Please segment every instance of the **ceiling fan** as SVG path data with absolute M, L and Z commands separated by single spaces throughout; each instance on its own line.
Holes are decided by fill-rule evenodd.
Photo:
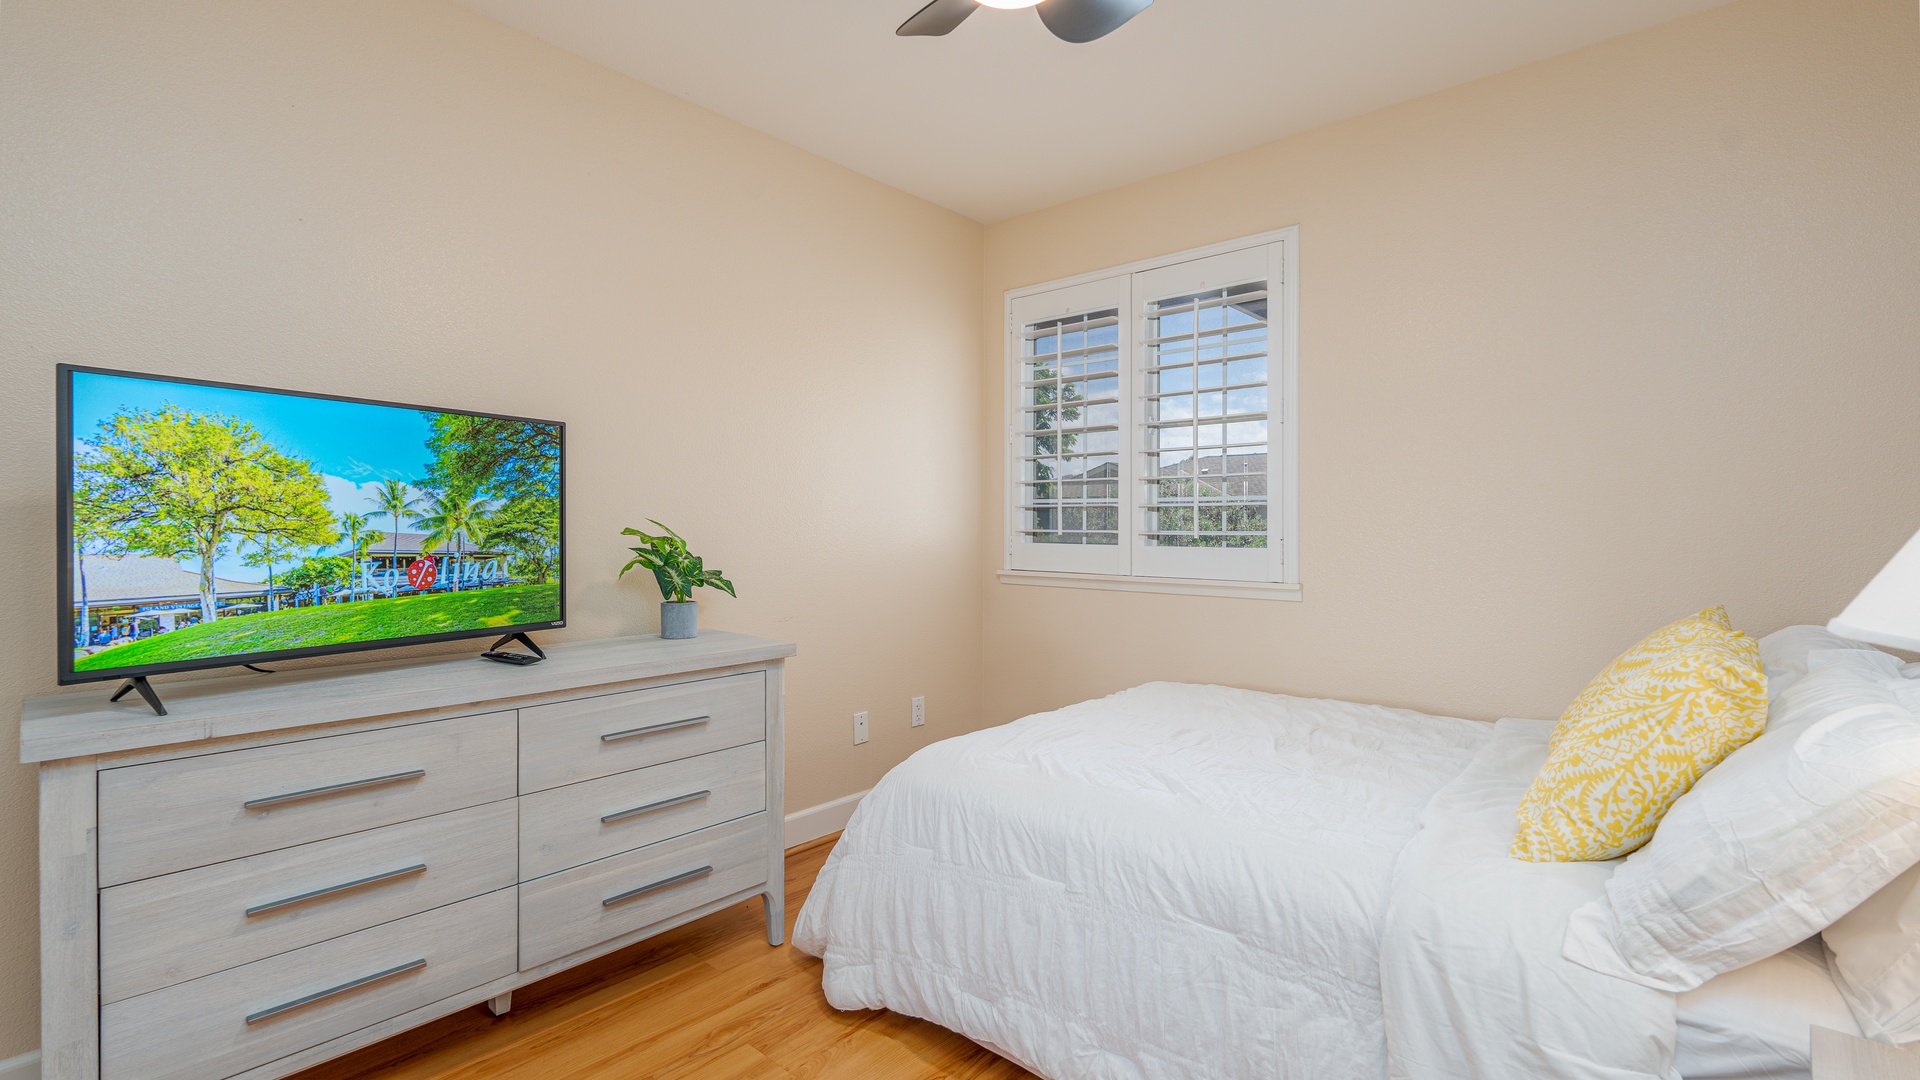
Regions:
M 897 36 L 941 36 L 950 33 L 979 6 L 1003 9 L 1036 8 L 1041 20 L 1056 37 L 1071 43 L 1085 43 L 1104 37 L 1150 6 L 1153 0 L 932 0 L 896 29 Z

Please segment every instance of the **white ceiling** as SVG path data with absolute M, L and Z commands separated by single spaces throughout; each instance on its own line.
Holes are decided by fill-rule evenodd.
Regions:
M 892 31 L 925 0 L 455 0 L 464 6 L 895 187 L 987 223 L 1199 162 L 1716 6 L 1726 0 L 1160 0 L 1110 37 L 1076 46 L 1053 39 L 1032 11 L 979 10 L 947 38 L 897 38 Z

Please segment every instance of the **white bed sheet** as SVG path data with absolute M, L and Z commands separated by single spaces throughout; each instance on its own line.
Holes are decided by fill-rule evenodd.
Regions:
M 1809 1028 L 1816 1024 L 1858 1036 L 1858 1027 L 1830 974 L 1817 937 L 1782 953 L 1717 976 L 1678 997 L 1678 1065 L 1684 1080 L 1810 1080 Z
M 1386 1073 L 1377 948 L 1395 862 L 1427 803 L 1490 737 L 1490 725 L 1354 703 L 1300 699 L 1210 686 L 1152 684 L 933 745 L 890 772 L 863 802 L 812 889 L 794 934 L 795 946 L 824 959 L 823 988 L 835 1008 L 884 1008 L 933 1020 L 1058 1080 L 1377 1079 Z

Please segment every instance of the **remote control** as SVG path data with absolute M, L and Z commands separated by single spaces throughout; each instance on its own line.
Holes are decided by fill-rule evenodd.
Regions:
M 542 658 L 531 654 L 511 652 L 490 651 L 480 654 L 483 658 L 498 662 L 522 666 L 539 662 Z

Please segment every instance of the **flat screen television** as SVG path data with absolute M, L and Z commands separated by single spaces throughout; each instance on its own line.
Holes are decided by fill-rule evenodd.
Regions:
M 564 425 L 556 422 L 74 366 L 58 367 L 59 681 L 64 685 L 491 635 L 503 637 L 564 626 Z

